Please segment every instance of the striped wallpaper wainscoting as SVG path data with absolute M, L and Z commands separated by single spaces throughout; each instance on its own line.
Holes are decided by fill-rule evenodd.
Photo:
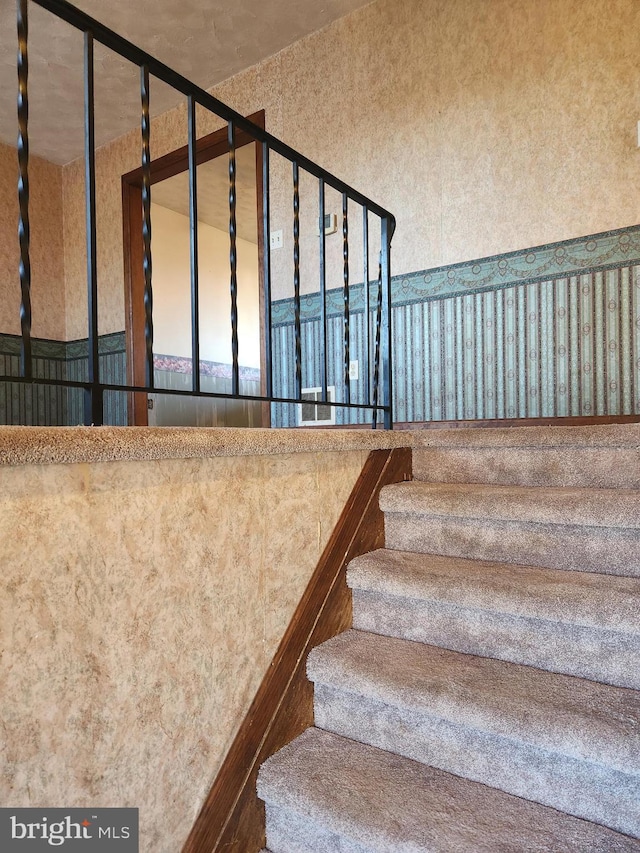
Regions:
M 640 225 L 632 227 L 455 265 L 395 277 L 392 281 L 394 419 L 399 422 L 458 420 L 612 416 L 640 414 Z M 0 383 L 0 424 L 71 425 L 83 422 L 82 391 L 39 385 Z M 259 425 L 259 404 L 191 404 L 165 395 L 156 422 Z M 295 352 L 293 299 L 272 303 L 273 380 L 274 396 L 295 396 Z M 87 340 L 64 342 L 33 339 L 35 376 L 84 381 L 88 371 Z M 301 307 L 303 388 L 317 388 L 322 382 L 322 361 L 319 293 L 302 296 Z M 335 400 L 345 400 L 343 349 L 343 294 L 340 288 L 327 292 L 328 340 L 328 385 L 335 387 Z M 364 289 L 362 284 L 350 287 L 350 360 L 358 360 L 359 378 L 350 381 L 351 403 L 364 403 L 366 376 Z M 100 337 L 100 366 L 104 382 L 126 384 L 125 332 Z M 157 387 L 189 388 L 190 360 L 155 355 Z M 18 376 L 20 344 L 18 336 L 0 334 L 0 372 Z M 105 396 L 105 424 L 127 425 L 127 394 L 108 391 Z M 202 362 L 201 372 L 206 390 L 227 392 L 229 366 Z M 286 427 L 299 425 L 298 404 L 271 404 L 272 426 Z M 371 412 L 361 409 L 335 410 L 336 424 L 371 423 Z M 243 393 L 259 393 L 259 374 L 243 367 Z M 372 367 L 375 318 L 372 310 L 368 319 Z M 375 306 L 377 283 L 370 282 L 370 306 Z
M 640 414 L 640 226 L 394 278 L 392 284 L 393 310 L 394 419 L 399 422 Z M 274 306 L 274 383 L 276 394 L 292 394 L 294 366 L 293 300 L 284 300 Z M 303 386 L 320 385 L 319 294 L 303 297 L 302 320 Z M 343 400 L 341 289 L 328 293 L 329 329 L 329 385 L 336 384 L 336 397 Z M 363 285 L 353 287 L 351 358 L 360 360 L 360 379 L 351 383 L 352 401 L 363 400 Z M 294 406 L 274 405 L 271 413 L 275 427 L 297 425 L 297 412 Z M 336 411 L 336 423 L 370 423 L 370 414 Z
M 32 425 L 37 426 L 59 425 L 65 423 L 67 404 L 67 389 L 54 386 L 5 382 L 0 382 L 0 424 Z M 32 339 L 33 373 L 36 378 L 59 379 L 66 379 L 66 346 L 63 342 L 41 339 Z M 14 335 L 0 334 L 0 375 L 20 376 L 20 337 Z
M 123 384 L 127 383 L 125 332 L 118 332 L 99 337 L 99 366 L 101 381 L 110 384 Z M 85 381 L 88 377 L 88 343 L 86 339 L 67 342 L 67 379 L 75 381 Z M 127 393 L 108 391 L 104 395 L 104 424 L 111 426 L 128 426 Z M 84 394 L 76 389 L 68 389 L 68 398 L 67 421 L 70 426 L 84 423 Z
M 640 353 L 638 345 L 640 319 L 640 295 L 638 266 L 399 307 L 394 310 L 395 350 L 395 404 L 397 421 L 414 421 L 557 417 L 632 414 L 640 412 Z
M 295 337 L 293 324 L 282 324 L 273 329 L 274 396 L 295 397 Z M 322 382 L 321 324 L 319 320 L 305 320 L 302 324 L 302 389 L 320 387 Z M 329 317 L 327 323 L 328 385 L 335 388 L 335 400 L 341 402 L 345 400 L 343 343 L 344 339 L 343 320 L 342 315 Z M 360 310 L 352 315 L 350 327 L 350 360 L 359 360 L 360 380 L 350 382 L 351 403 L 363 403 L 365 398 L 364 369 L 365 357 L 364 312 Z M 291 427 L 299 425 L 299 406 L 295 404 L 271 404 L 272 427 Z M 338 409 L 334 410 L 336 424 L 370 423 L 371 412 L 359 409 Z M 374 318 L 370 315 L 370 338 L 372 349 L 375 331 Z
M 84 396 L 82 390 L 61 387 L 4 382 L 0 382 L 0 424 L 15 425 L 56 426 L 76 425 L 84 423 Z M 53 341 L 33 338 L 34 376 L 61 380 L 84 381 L 88 376 L 88 343 L 86 339 L 68 342 Z M 124 331 L 99 337 L 99 349 L 101 378 L 108 383 L 120 384 L 126 382 L 126 356 Z M 13 335 L 0 334 L 0 375 L 19 376 L 20 337 Z M 114 426 L 127 425 L 127 394 L 109 391 L 105 395 L 105 424 Z
M 151 425 L 236 426 L 262 426 L 260 402 L 237 400 L 208 400 L 160 394 L 162 388 L 188 390 L 192 387 L 191 359 L 158 354 L 154 355 L 156 393 L 154 410 L 149 419 Z M 0 424 L 51 426 L 72 426 L 84 423 L 84 395 L 82 389 L 0 382 Z M 68 342 L 34 339 L 32 343 L 35 376 L 71 381 L 86 381 L 88 377 L 88 340 L 84 339 Z M 100 374 L 102 381 L 108 384 L 127 384 L 125 332 L 102 335 L 99 340 Z M 231 365 L 203 360 L 200 365 L 202 390 L 222 394 L 231 394 Z M 107 391 L 104 396 L 104 424 L 111 426 L 128 426 L 127 392 Z M 20 340 L 18 336 L 0 334 L 0 374 L 19 376 Z M 258 369 L 240 367 L 240 393 L 260 395 L 260 377 Z

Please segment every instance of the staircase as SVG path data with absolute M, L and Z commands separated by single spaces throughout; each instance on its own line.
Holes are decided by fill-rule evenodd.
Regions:
M 352 561 L 347 578 L 353 594 L 353 628 L 312 650 L 306 668 L 314 686 L 315 725 L 267 761 L 260 770 L 257 791 L 266 804 L 268 852 L 275 853 L 378 853 L 536 851 L 594 853 L 640 849 L 640 429 L 625 427 L 444 431 L 426 448 L 414 451 L 414 481 L 385 487 L 379 500 L 385 515 L 385 548 Z

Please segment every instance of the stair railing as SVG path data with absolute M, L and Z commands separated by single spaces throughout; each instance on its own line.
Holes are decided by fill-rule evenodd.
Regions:
M 303 403 L 300 244 L 300 176 L 303 171 L 318 181 L 319 263 L 318 275 L 323 333 L 321 341 L 321 403 L 326 406 L 370 411 L 374 429 L 381 418 L 385 428 L 392 429 L 391 298 L 390 246 L 396 223 L 391 213 L 158 60 L 64 0 L 17 0 L 18 62 L 19 262 L 21 340 L 19 376 L 0 376 L 2 382 L 33 383 L 83 389 L 85 398 L 85 424 L 102 425 L 104 421 L 104 392 L 148 392 L 199 397 L 244 399 L 269 403 Z M 34 377 L 31 338 L 31 272 L 30 261 L 28 87 L 28 9 L 31 1 L 84 33 L 84 122 L 88 337 L 88 381 Z M 94 42 L 98 42 L 140 68 L 145 365 L 145 384 L 112 384 L 102 381 L 99 358 L 97 241 L 96 230 L 96 171 L 94 113 Z M 151 75 L 187 97 L 190 214 L 192 389 L 155 388 L 153 344 L 153 292 L 151 226 L 151 139 L 149 84 Z M 200 365 L 196 160 L 196 105 L 227 121 L 229 156 L 229 246 L 230 318 L 232 394 L 204 391 L 200 386 Z M 237 249 L 236 242 L 236 132 L 240 129 L 262 147 L 262 225 L 264 237 L 263 261 L 266 375 L 264 396 L 241 393 L 239 378 Z M 270 154 L 274 152 L 290 162 L 292 171 L 293 249 L 295 332 L 294 363 L 295 389 L 292 397 L 274 395 L 271 316 L 272 280 L 270 245 Z M 343 267 L 342 286 L 344 300 L 342 402 L 329 398 L 329 367 L 326 305 L 327 283 L 325 204 L 327 187 L 340 193 L 342 201 Z M 366 320 L 364 324 L 365 388 L 358 401 L 352 403 L 350 372 L 350 306 L 349 203 L 362 207 L 363 268 Z M 371 318 L 369 300 L 369 246 L 370 216 L 378 219 L 380 227 L 380 257 L 375 316 Z M 371 340 L 371 326 L 375 327 L 375 342 Z

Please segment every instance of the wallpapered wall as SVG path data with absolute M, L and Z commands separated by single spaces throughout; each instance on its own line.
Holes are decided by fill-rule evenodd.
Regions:
M 395 278 L 392 283 L 393 313 L 394 420 L 421 421 L 640 414 L 640 225 L 636 227 Z M 294 395 L 295 357 L 292 300 L 283 300 L 274 307 L 275 395 Z M 321 384 L 320 295 L 303 297 L 302 318 L 303 387 L 317 387 Z M 336 400 L 344 401 L 342 292 L 333 290 L 328 296 L 329 332 L 329 386 L 336 385 Z M 365 401 L 364 366 L 366 357 L 363 285 L 354 288 L 349 357 L 360 361 L 360 380 L 350 382 L 352 403 Z M 292 426 L 299 422 L 296 406 L 272 405 L 273 425 Z M 370 420 L 369 412 L 336 410 L 337 423 L 364 423 Z M 369 315 L 370 341 L 374 342 L 373 314 Z M 375 304 L 375 286 L 370 286 L 371 305 Z
M 394 420 L 414 421 L 640 414 L 640 225 L 574 240 L 396 277 L 392 281 Z M 0 383 L 0 423 L 73 424 L 82 422 L 82 394 L 37 385 L 32 389 Z M 196 401 L 157 394 L 151 424 L 260 425 L 260 404 Z M 287 298 L 273 305 L 274 396 L 295 396 L 294 302 Z M 36 375 L 83 381 L 87 375 L 87 340 L 65 343 L 37 340 L 34 344 Z M 320 294 L 307 294 L 301 299 L 303 387 L 318 387 L 321 383 Z M 344 401 L 343 324 L 342 290 L 327 293 L 329 386 L 336 386 L 336 400 Z M 351 382 L 351 402 L 365 402 L 366 350 L 363 284 L 351 287 L 350 359 L 358 359 L 360 378 Z M 156 388 L 189 389 L 191 382 L 191 360 L 168 355 L 155 355 Z M 101 367 L 106 382 L 126 382 L 124 333 L 101 337 Z M 201 362 L 203 390 L 229 393 L 229 365 Z M 0 334 L 0 369 L 18 375 L 19 338 Z M 106 423 L 127 424 L 126 395 L 110 391 L 106 398 Z M 272 425 L 283 427 L 299 425 L 298 405 L 273 404 Z M 336 410 L 336 423 L 367 423 L 372 418 L 368 410 Z M 259 370 L 241 367 L 242 392 L 259 393 Z M 370 365 L 372 378 L 375 316 L 369 315 Z M 370 305 L 376 305 L 376 283 L 370 283 Z
M 37 426 L 72 426 L 84 423 L 84 392 L 79 389 L 58 387 L 40 384 L 34 385 L 0 382 L 0 424 L 9 424 Z M 88 344 L 87 339 L 67 342 L 34 338 L 32 342 L 34 361 L 34 377 L 66 381 L 86 381 L 88 377 Z M 99 367 L 103 383 L 116 384 L 126 383 L 126 357 L 124 332 L 100 337 L 99 346 Z M 20 342 L 19 336 L 0 334 L 0 375 L 19 376 Z M 104 401 L 105 423 L 116 426 L 127 425 L 127 405 L 126 394 L 106 391 Z
M 67 806 L 135 804 L 140 808 L 141 853 L 176 853 L 180 851 L 224 757 L 248 709 L 366 459 L 367 451 L 331 452 L 31 466 L 0 466 L 0 528 L 3 545 L 0 584 L 0 644 L 8 664 L 0 684 L 3 730 L 3 747 L 0 801 L 21 807 L 63 800 Z
M 190 390 L 192 386 L 191 360 L 170 355 L 156 354 L 154 375 L 157 392 L 152 397 L 155 404 L 148 421 L 151 426 L 262 426 L 261 405 L 255 402 L 218 399 L 200 399 L 162 394 L 162 389 Z M 0 424 L 47 426 L 72 426 L 84 423 L 84 393 L 81 389 L 57 387 L 52 385 L 0 382 Z M 67 342 L 37 339 L 32 340 L 34 357 L 34 375 L 38 378 L 56 379 L 62 381 L 86 381 L 88 377 L 88 343 L 86 339 Z M 99 341 L 100 373 L 103 382 L 110 384 L 127 384 L 125 332 L 101 336 Z M 229 395 L 231 389 L 231 365 L 203 360 L 200 365 L 202 391 Z M 126 392 L 106 391 L 104 397 L 104 421 L 106 425 L 125 427 L 128 423 L 127 398 Z M 0 334 L 0 375 L 19 376 L 20 338 L 14 335 Z M 258 395 L 260 391 L 259 369 L 240 367 L 240 393 Z
M 633 0 L 611 0 L 604 9 L 600 0 L 446 0 L 378 0 L 215 88 L 214 93 L 244 114 L 265 108 L 267 128 L 395 212 L 399 223 L 393 246 L 392 271 L 401 278 L 416 270 L 601 231 L 640 221 L 640 154 L 636 142 L 638 70 L 635 39 L 640 23 L 640 6 Z M 34 272 L 35 336 L 78 341 L 86 336 L 83 163 L 77 160 L 60 171 L 34 160 L 34 250 L 40 245 L 53 279 L 44 292 Z M 139 165 L 140 143 L 138 130 L 97 151 L 99 321 L 101 335 L 124 329 L 121 175 Z M 292 293 L 290 171 L 274 158 L 275 173 L 288 176 L 273 183 L 273 226 L 285 229 L 285 245 L 275 261 L 274 296 L 285 297 Z M 185 109 L 179 108 L 152 120 L 151 156 L 158 157 L 186 142 Z M 16 332 L 14 233 L 5 248 L 6 274 L 2 276 L 0 331 Z M 15 151 L 1 168 L 4 197 L 15 199 Z M 421 324 L 415 308 L 397 313 L 397 328 Z M 198 111 L 199 131 L 202 135 L 220 126 L 215 118 Z M 303 204 L 303 242 L 317 239 L 305 225 L 314 208 Z M 307 294 L 317 288 L 316 276 L 304 275 L 301 286 Z M 455 393 L 451 379 L 443 391 L 450 410 Z M 491 307 L 473 303 L 476 318 Z M 509 304 L 494 309 L 508 320 Z M 530 293 L 527 299 L 544 304 L 544 297 Z M 14 213 L 4 211 L 12 228 L 16 227 Z M 37 185 L 43 189 L 40 208 L 36 202 Z M 521 405 L 506 400 L 507 410 Z M 430 307 L 430 323 L 439 323 Z M 45 178 L 35 180 L 39 167 Z M 483 359 L 491 355 L 484 344 Z
M 640 4 L 632 0 L 503 0 L 378 0 L 215 88 L 215 94 L 245 115 L 265 108 L 267 128 L 397 214 L 398 226 L 393 253 L 393 272 L 400 274 L 616 228 L 640 221 L 640 155 L 636 142 L 638 77 L 636 34 L 640 29 Z M 140 165 L 139 133 L 135 131 L 98 151 L 98 244 L 101 333 L 124 328 L 120 175 Z M 66 304 L 68 338 L 85 336 L 83 190 L 82 163 L 76 162 L 64 168 Z M 152 120 L 151 152 L 155 158 L 187 142 L 185 110 L 181 108 Z M 273 211 L 286 211 L 287 217 L 273 223 L 286 231 L 282 261 L 291 257 L 290 170 L 285 183 L 274 186 Z M 276 298 L 291 295 L 292 277 L 283 265 L 284 274 L 274 282 Z M 199 112 L 199 133 L 206 133 L 220 125 Z M 301 286 L 309 292 L 317 287 L 316 280 L 305 276 Z

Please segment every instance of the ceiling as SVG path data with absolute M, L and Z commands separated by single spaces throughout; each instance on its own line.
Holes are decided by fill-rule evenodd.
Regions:
M 205 89 L 251 66 L 357 8 L 367 5 L 371 0 L 107 0 L 75 0 L 77 6 Z M 82 105 L 83 101 L 82 64 L 83 34 L 31 3 L 29 7 L 29 87 L 31 152 L 61 165 L 83 155 Z M 98 147 L 139 125 L 139 69 L 96 44 L 95 49 L 96 87 L 96 143 Z M 16 42 L 15 0 L 0 0 L 0 141 L 16 144 Z M 164 112 L 180 103 L 183 97 L 163 84 L 151 80 L 152 115 Z
M 198 221 L 206 224 L 225 232 L 229 230 L 229 175 L 228 171 L 229 161 L 227 156 L 221 156 L 198 166 L 197 175 Z M 237 236 L 257 245 L 256 151 L 253 143 L 236 150 L 236 214 Z M 168 179 L 153 184 L 151 190 L 152 202 L 189 217 L 189 181 L 188 172 L 182 172 Z

